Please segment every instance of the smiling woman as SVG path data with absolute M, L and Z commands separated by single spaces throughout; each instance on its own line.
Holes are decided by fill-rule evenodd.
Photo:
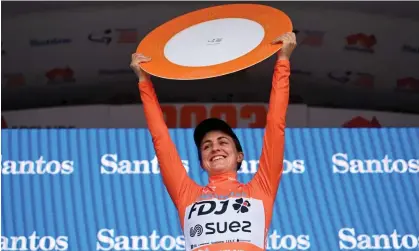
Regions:
M 186 250 L 198 250 L 203 248 L 207 250 L 233 249 L 252 250 L 264 250 L 272 217 L 272 211 L 278 188 L 284 168 L 284 151 L 285 121 L 289 98 L 290 56 L 296 45 L 295 33 L 286 33 L 273 41 L 273 43 L 281 42 L 282 46 L 275 65 L 268 113 L 262 151 L 257 172 L 249 183 L 243 184 L 237 180 L 237 173 L 241 166 L 244 155 L 240 142 L 233 130 L 227 123 L 219 119 L 213 118 L 202 121 L 195 129 L 194 138 L 202 168 L 208 172 L 210 182 L 205 186 L 200 186 L 189 177 L 183 166 L 175 145 L 171 139 L 167 126 L 149 75 L 139 65 L 153 60 L 141 54 L 133 54 L 131 66 L 139 79 L 138 85 L 147 123 L 161 169 L 162 178 L 171 198 L 177 209 L 181 222 L 181 226 L 185 234 Z
M 221 119 L 211 118 L 202 122 L 196 127 L 194 135 L 195 142 L 200 153 L 199 157 L 202 167 L 207 171 L 210 176 L 227 172 L 232 172 L 239 170 L 244 157 L 242 148 L 238 138 L 229 125 Z

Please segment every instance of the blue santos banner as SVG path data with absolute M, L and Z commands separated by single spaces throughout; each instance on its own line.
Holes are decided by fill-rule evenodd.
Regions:
M 163 184 L 150 135 L 147 129 L 48 129 L 29 130 L 2 130 L 1 235 L 1 250 L 62 250 L 81 251 L 104 250 L 185 250 L 185 242 L 176 210 Z M 355 129 L 287 129 L 283 177 L 276 198 L 272 221 L 267 239 L 267 250 L 309 250 L 320 251 L 353 250 L 419 250 L 419 128 Z M 189 175 L 199 184 L 205 185 L 208 177 L 199 164 L 193 141 L 192 129 L 174 129 L 170 132 Z M 243 182 L 248 182 L 257 170 L 262 144 L 263 129 L 235 129 L 244 146 L 245 160 L 238 179 Z

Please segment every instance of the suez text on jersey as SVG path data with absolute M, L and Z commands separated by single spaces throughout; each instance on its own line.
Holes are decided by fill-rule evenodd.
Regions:
M 27 174 L 34 175 L 36 174 L 41 175 L 46 174 L 57 175 L 59 174 L 64 175 L 68 175 L 73 173 L 74 169 L 74 161 L 70 160 L 65 160 L 61 161 L 57 160 L 45 160 L 44 156 L 40 156 L 37 160 L 3 160 L 3 156 L 0 157 L 2 163 L 1 172 L 2 175 L 22 175 Z
M 223 200 L 213 199 L 196 202 L 188 207 L 185 213 L 185 238 L 191 238 L 193 247 L 197 247 L 208 242 L 215 241 L 228 242 L 232 240 L 258 243 L 263 236 L 259 234 L 264 232 L 265 228 L 264 223 L 264 211 L 262 201 L 252 198 L 238 197 Z M 302 250 L 310 249 L 310 240 L 308 235 L 278 235 L 275 229 L 272 234 L 268 236 L 266 246 L 267 248 L 276 250 L 280 249 L 287 250 L 291 250 L 295 249 Z
M 211 214 L 215 216 L 220 216 L 227 212 L 227 210 L 234 210 L 238 212 L 244 213 L 248 212 L 251 206 L 250 202 L 243 198 L 235 198 L 221 201 L 217 200 L 210 200 L 195 202 L 191 207 L 187 216 L 187 220 L 190 220 L 193 216 L 197 217 Z M 228 232 L 244 232 L 251 233 L 251 222 L 247 220 L 240 221 L 238 220 L 231 220 L 233 221 L 215 222 L 211 221 L 206 223 L 197 224 L 189 229 L 189 233 L 191 237 L 197 236 L 201 236 L 202 234 L 209 235 L 220 233 L 220 234 Z
M 155 156 L 150 160 L 133 160 L 119 159 L 117 153 L 109 153 L 101 156 L 101 174 L 160 174 L 160 169 L 157 157 Z M 304 160 L 299 159 L 295 160 L 283 160 L 283 174 L 291 173 L 296 174 L 301 174 L 305 172 L 305 166 Z M 259 165 L 259 160 L 243 160 L 241 168 L 238 172 L 240 174 L 253 174 L 257 172 Z M 190 168 L 189 166 L 190 162 L 187 160 L 182 160 L 182 163 L 185 168 L 188 173 Z

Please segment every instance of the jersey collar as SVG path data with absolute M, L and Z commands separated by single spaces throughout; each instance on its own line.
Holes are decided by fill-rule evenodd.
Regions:
M 226 173 L 214 175 L 209 177 L 209 183 L 212 185 L 228 182 L 236 182 L 237 180 L 237 172 L 228 172 Z

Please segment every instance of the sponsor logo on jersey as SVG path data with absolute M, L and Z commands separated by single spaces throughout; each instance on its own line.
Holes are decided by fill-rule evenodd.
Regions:
M 254 199 L 240 197 L 238 198 L 231 198 L 224 200 L 213 199 L 196 202 L 186 209 L 185 220 L 185 235 L 188 243 L 192 249 L 211 244 L 235 242 L 243 242 L 250 243 L 263 248 L 265 228 L 264 224 L 265 222 L 264 210 L 262 201 Z
M 217 233 L 236 232 L 242 231 L 243 232 L 251 232 L 251 221 L 226 221 L 224 222 L 209 222 L 204 225 L 198 224 L 190 228 L 190 236 L 194 237 L 195 235 L 200 236 L 203 234 L 210 235 Z M 229 207 L 230 199 L 225 201 L 221 201 L 222 207 L 217 209 L 217 203 L 214 201 L 205 201 L 199 202 L 194 204 L 191 209 L 189 215 L 189 220 L 191 217 L 193 212 L 197 210 L 197 216 L 205 215 L 213 213 L 215 215 L 221 215 L 225 213 Z M 234 209 L 238 213 L 245 213 L 249 212 L 251 205 L 249 201 L 242 198 L 233 200 L 235 201 L 233 202 L 230 209 Z M 206 207 L 207 204 L 210 207 Z

